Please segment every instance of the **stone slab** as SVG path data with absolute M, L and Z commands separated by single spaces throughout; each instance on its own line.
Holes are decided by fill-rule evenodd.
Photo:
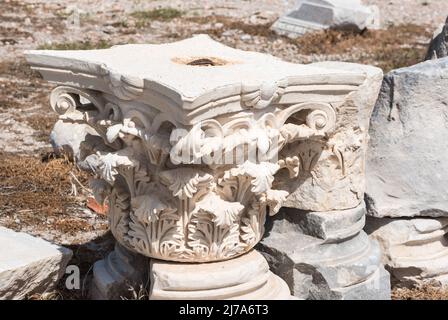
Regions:
M 385 76 L 380 93 L 371 118 L 369 131 L 370 137 L 369 149 L 367 153 L 366 181 L 367 189 L 365 198 L 369 215 L 377 217 L 439 217 L 448 216 L 448 194 L 446 190 L 448 179 L 448 138 L 448 73 L 448 57 L 421 63 L 410 67 L 394 70 Z
M 11 299 L 24 299 L 29 295 L 42 293 L 51 291 L 65 273 L 65 269 L 72 256 L 72 251 L 64 247 L 52 244 L 42 239 L 23 233 L 16 232 L 6 228 L 0 227 L 0 299 L 10 300 Z
M 441 285 L 448 285 L 448 218 L 416 218 L 412 219 L 404 218 L 380 218 L 368 217 L 365 230 L 368 232 L 371 238 L 377 240 L 381 247 L 382 260 L 385 265 L 391 274 L 393 282 L 397 285 L 410 287 L 427 283 L 437 283 Z
M 198 35 L 192 38 L 172 43 L 162 44 L 132 44 L 116 46 L 108 49 L 94 50 L 36 50 L 26 51 L 25 55 L 32 68 L 40 72 L 45 79 L 51 82 L 89 89 L 94 88 L 99 91 L 112 94 L 123 100 L 137 100 L 158 108 L 171 110 L 175 119 L 180 110 L 184 116 L 190 110 L 195 110 L 203 106 L 207 109 L 216 108 L 221 113 L 228 113 L 230 108 L 234 111 L 242 110 L 240 101 L 236 104 L 234 100 L 242 94 L 260 91 L 263 99 L 268 99 L 280 89 L 292 88 L 280 99 L 279 103 L 300 103 L 304 95 L 296 89 L 304 85 L 327 85 L 345 89 L 349 86 L 356 86 L 364 83 L 365 75 L 359 70 L 339 70 L 334 62 L 334 68 L 323 68 L 316 66 L 290 63 L 266 54 L 233 49 L 213 40 L 208 35 Z

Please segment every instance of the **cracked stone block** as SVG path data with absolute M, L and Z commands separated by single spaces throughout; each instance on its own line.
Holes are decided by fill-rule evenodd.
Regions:
M 448 218 L 380 218 L 368 217 L 365 230 L 373 239 L 377 240 L 381 248 L 383 262 L 391 274 L 392 279 L 394 283 L 400 286 L 410 287 L 427 283 L 436 284 L 443 286 L 448 284 Z
M 357 208 L 341 211 L 310 213 L 293 209 L 282 209 L 280 213 L 269 221 L 265 235 L 258 247 L 268 261 L 272 271 L 285 280 L 296 297 L 306 299 L 350 300 L 355 299 L 382 300 L 390 299 L 390 286 L 389 275 L 381 263 L 381 252 L 377 242 L 371 240 L 362 230 L 364 223 L 365 209 L 362 205 Z M 309 217 L 318 216 L 318 220 Z
M 64 247 L 52 244 L 42 239 L 23 233 L 16 232 L 6 228 L 0 227 L 0 299 L 8 300 L 13 299 L 23 299 L 30 295 L 42 293 L 51 291 L 55 287 L 62 276 L 64 275 L 66 266 L 72 256 L 72 251 Z
M 93 271 L 93 279 L 90 290 L 90 298 L 94 300 L 118 300 L 132 296 L 133 291 L 138 293 L 140 289 L 147 290 L 148 282 L 149 259 L 143 256 L 129 251 L 117 243 L 114 250 L 104 259 L 98 261 L 94 264 Z

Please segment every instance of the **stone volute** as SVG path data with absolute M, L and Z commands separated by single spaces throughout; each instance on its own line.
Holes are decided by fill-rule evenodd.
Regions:
M 149 267 L 152 299 L 203 298 L 260 298 L 285 299 L 291 296 L 285 282 L 271 273 L 264 258 L 253 249 L 263 236 L 266 216 L 276 214 L 282 206 L 319 211 L 353 208 L 359 205 L 364 193 L 363 167 L 368 121 L 361 120 L 370 115 L 370 106 L 347 103 L 352 98 L 362 102 L 356 93 L 375 68 L 343 63 L 330 63 L 303 65 L 288 63 L 268 55 L 238 50 L 223 45 L 202 34 L 182 41 L 160 45 L 123 45 L 101 50 L 71 51 L 38 50 L 25 52 L 32 67 L 57 86 L 51 94 L 51 105 L 63 122 L 87 124 L 93 130 L 81 144 L 78 159 L 84 168 L 91 168 L 96 175 L 91 184 L 98 202 L 109 201 L 110 228 L 119 245 L 119 253 L 107 263 L 114 264 L 119 259 L 133 261 L 127 254 L 153 258 Z M 214 274 L 214 281 L 205 281 L 200 288 L 180 275 L 184 272 L 193 274 Z M 221 272 L 224 265 L 237 274 Z M 99 266 L 95 275 L 97 283 L 101 281 Z M 113 278 L 111 267 L 101 267 Z M 241 264 L 252 265 L 251 271 L 241 268 Z M 195 263 L 195 268 L 187 267 L 186 263 Z M 132 263 L 126 263 L 128 269 L 136 266 Z M 183 292 L 176 296 L 177 288 Z

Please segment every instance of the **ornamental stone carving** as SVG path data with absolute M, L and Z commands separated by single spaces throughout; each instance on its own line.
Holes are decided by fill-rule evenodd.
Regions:
M 71 51 L 30 51 L 25 54 L 30 64 L 48 80 L 58 85 L 51 94 L 51 105 L 63 121 L 88 125 L 96 133 L 87 135 L 82 143 L 78 161 L 82 167 L 91 169 L 96 174 L 91 184 L 98 202 L 109 201 L 109 215 L 111 232 L 123 248 L 156 259 L 179 262 L 218 262 L 237 257 L 250 251 L 263 237 L 266 217 L 277 213 L 282 206 L 320 210 L 356 207 L 362 199 L 364 159 L 369 111 L 358 91 L 375 91 L 370 80 L 378 75 L 378 69 L 343 63 L 325 63 L 309 65 L 291 64 L 263 54 L 232 49 L 201 35 L 183 41 L 161 45 L 125 45 L 103 50 Z

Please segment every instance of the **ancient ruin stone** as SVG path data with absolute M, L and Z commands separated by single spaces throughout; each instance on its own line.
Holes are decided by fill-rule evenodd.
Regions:
M 376 239 L 380 244 L 383 255 L 383 262 L 391 273 L 392 281 L 398 285 L 403 286 L 411 287 L 424 284 L 429 284 L 448 285 L 448 218 L 416 218 L 412 219 L 396 218 L 377 218 L 369 217 L 367 220 L 366 230 L 372 238 Z
M 81 146 L 81 163 L 95 172 L 97 178 L 90 183 L 98 202 L 109 199 L 110 229 L 120 245 L 129 251 L 163 261 L 153 263 L 149 271 L 150 278 L 166 272 L 169 281 L 187 267 L 185 263 L 212 263 L 239 272 L 238 265 L 243 263 L 264 234 L 264 223 L 267 215 L 275 215 L 282 206 L 321 211 L 354 208 L 362 202 L 364 189 L 364 163 L 367 140 L 368 120 L 382 77 L 381 69 L 361 65 L 335 62 L 304 65 L 288 63 L 268 55 L 232 49 L 214 41 L 207 36 L 201 35 L 183 41 L 160 45 L 124 45 L 102 50 L 70 51 L 28 51 L 26 55 L 30 64 L 48 80 L 59 85 L 51 94 L 51 105 L 63 121 L 71 123 L 85 123 L 95 130 L 97 136 L 87 135 Z M 270 299 L 288 298 L 283 281 L 268 271 L 246 278 L 248 287 L 255 281 L 263 280 L 252 297 L 262 297 L 261 292 L 271 292 Z M 173 290 L 155 290 L 155 283 L 150 297 L 178 298 Z M 212 285 L 225 291 L 232 290 L 230 281 L 219 276 Z M 215 274 L 205 264 L 196 268 L 205 280 Z M 233 291 L 229 298 L 235 299 L 247 297 L 243 291 Z M 97 276 L 95 280 L 99 289 L 109 280 Z M 205 299 L 215 295 L 205 290 L 195 298 Z M 186 284 L 184 291 L 195 291 Z M 265 265 L 256 257 L 258 267 Z
M 369 214 L 376 217 L 439 217 L 448 216 L 448 195 L 446 188 L 448 177 L 448 165 L 446 151 L 448 147 L 448 109 L 447 105 L 448 99 L 448 57 L 436 60 L 428 61 L 413 66 L 392 71 L 384 79 L 379 97 L 372 115 L 369 132 L 371 137 L 367 161 L 367 190 L 366 201 Z
M 428 49 L 427 56 L 426 54 L 425 60 L 430 60 L 442 58 L 448 56 L 448 17 L 446 23 L 438 28 L 434 33 Z
M 308 212 L 292 209 L 282 209 L 280 213 L 268 220 L 265 236 L 257 247 L 267 259 L 272 271 L 285 280 L 293 293 L 297 298 L 316 300 L 325 299 L 350 300 L 354 299 L 371 300 L 377 300 L 390 299 L 390 286 L 389 275 L 382 265 L 380 249 L 376 241 L 372 241 L 362 230 L 365 219 L 365 209 L 362 205 L 357 208 L 343 211 L 319 212 Z
M 33 294 L 41 294 L 53 290 L 60 278 L 64 275 L 66 266 L 72 255 L 72 251 L 64 247 L 52 244 L 42 239 L 23 233 L 16 232 L 6 228 L 0 227 L 0 299 L 23 299 Z
M 273 24 L 272 29 L 278 33 L 293 38 L 299 37 L 308 32 L 326 29 L 350 30 L 351 31 L 360 32 L 366 29 L 378 29 L 380 24 L 379 17 L 379 9 L 375 6 L 363 6 L 359 0 L 298 0 L 294 9 L 282 17 Z

